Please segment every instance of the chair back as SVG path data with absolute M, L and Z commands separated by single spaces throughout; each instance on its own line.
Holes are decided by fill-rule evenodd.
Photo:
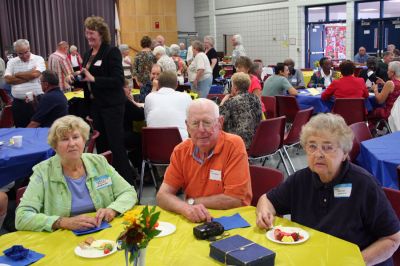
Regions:
M 266 167 L 257 166 L 253 165 L 250 165 L 250 171 L 252 190 L 253 195 L 251 203 L 252 206 L 256 206 L 259 199 L 262 195 L 266 193 L 273 188 L 277 186 L 284 181 L 284 176 L 282 172 L 278 170 Z
M 5 90 L 0 88 L 0 98 L 4 103 L 6 105 L 11 105 L 13 100 L 12 99 L 7 93 Z
M 383 190 L 385 192 L 386 196 L 391 204 L 398 218 L 400 219 L 400 191 L 395 189 L 387 188 L 384 187 Z M 399 266 L 400 264 L 400 249 L 399 249 L 393 254 L 392 258 L 395 266 Z M 399 175 L 399 179 L 400 177 L 400 172 L 398 172 Z M 398 166 L 398 171 L 400 171 L 399 168 Z
M 94 152 L 95 142 L 96 144 L 96 139 L 99 137 L 100 133 L 99 131 L 95 130 L 94 130 L 88 142 L 86 152 L 88 153 L 92 153 Z
M 20 203 L 20 201 L 27 187 L 28 186 L 23 186 L 25 187 L 18 188 L 16 192 L 16 206 L 17 208 Z
M 289 145 L 297 143 L 300 141 L 300 133 L 302 128 L 310 119 L 313 113 L 314 108 L 310 106 L 310 108 L 302 110 L 299 111 L 296 115 L 292 125 L 289 131 L 286 135 L 284 139 L 284 145 Z
M 144 160 L 148 160 L 153 163 L 165 164 L 169 164 L 171 155 L 176 145 L 183 141 L 179 131 L 177 127 L 144 127 L 142 130 L 142 152 Z
M 207 97 L 207 99 L 213 100 L 214 101 L 218 103 L 216 104 L 219 104 L 225 96 L 224 94 L 208 94 Z M 220 102 L 217 102 L 218 101 Z
M 261 121 L 258 127 L 254 136 L 248 152 L 249 157 L 259 157 L 264 156 L 275 153 L 278 150 L 283 146 L 284 133 L 285 127 L 285 116 L 274 118 Z
M 286 116 L 286 122 L 289 123 L 293 123 L 295 117 L 297 113 L 300 109 L 295 96 L 286 96 L 278 95 L 274 97 L 276 97 L 277 107 L 277 115 L 280 116 Z
M 263 96 L 262 95 L 261 100 L 264 105 L 266 111 L 265 112 L 266 119 L 275 118 L 277 114 L 276 113 L 277 106 L 276 102 L 276 98 L 273 96 Z
M 1 112 L 0 119 L 0 128 L 10 128 L 14 126 L 13 116 L 12 111 L 12 106 L 10 105 L 6 105 Z
M 371 139 L 372 137 L 371 133 L 366 123 L 364 122 L 356 122 L 358 123 L 351 124 L 350 127 L 352 130 L 354 135 L 353 144 L 352 148 L 349 154 L 350 159 L 353 163 L 355 162 L 358 155 L 359 155 L 361 142 L 367 140 Z
M 100 154 L 102 155 L 106 158 L 107 162 L 111 165 L 113 160 L 113 156 L 111 151 L 109 150 Z
M 335 99 L 334 105 L 331 112 L 342 116 L 348 125 L 350 125 L 359 122 L 366 121 L 366 111 L 365 107 L 364 100 L 363 98 L 339 98 Z

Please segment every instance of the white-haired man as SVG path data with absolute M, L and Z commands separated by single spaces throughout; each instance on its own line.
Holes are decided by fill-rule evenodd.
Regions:
M 42 72 L 46 69 L 44 60 L 41 56 L 35 55 L 30 52 L 30 45 L 28 40 L 24 39 L 18 39 L 14 44 L 14 50 L 18 56 L 9 60 L 7 66 L 4 77 L 6 82 L 12 86 L 11 93 L 14 98 L 12 108 L 14 123 L 16 127 L 26 127 L 30 122 L 31 118 L 34 113 L 34 109 L 31 103 L 27 103 L 25 100 L 27 93 L 31 93 L 39 97 L 43 92 L 41 87 L 39 78 Z
M 242 44 L 242 36 L 238 34 L 234 34 L 236 35 L 233 35 L 231 41 L 234 48 L 234 49 L 232 52 L 232 64 L 235 65 L 236 59 L 240 57 L 241 56 L 246 56 L 246 52 Z
M 49 56 L 48 61 L 48 69 L 53 71 L 57 73 L 59 81 L 59 86 L 62 91 L 69 91 L 71 87 L 70 85 L 71 81 L 70 79 L 74 72 L 71 64 L 67 57 L 69 48 L 69 44 L 65 41 L 61 41 L 57 46 L 57 50 Z
M 156 46 L 153 51 L 153 55 L 156 57 L 157 63 L 157 64 L 161 66 L 163 72 L 164 71 L 177 71 L 177 68 L 175 63 L 172 58 L 167 55 L 166 52 L 165 48 L 161 46 Z
M 163 47 L 165 49 L 166 55 L 170 56 L 170 53 L 169 48 L 166 44 L 165 46 L 165 39 L 162 35 L 158 35 L 156 38 L 157 45 Z
M 211 221 L 211 216 L 207 209 L 230 209 L 250 204 L 252 196 L 248 159 L 246 149 L 243 141 L 239 136 L 223 132 L 222 127 L 224 118 L 219 115 L 219 108 L 213 101 L 203 98 L 191 101 L 186 116 L 186 126 L 191 138 L 176 146 L 172 154 L 170 164 L 165 173 L 163 182 L 157 195 L 157 204 L 162 208 L 182 215 L 193 222 Z M 182 188 L 185 194 L 186 200 L 184 201 L 177 197 L 176 193 Z

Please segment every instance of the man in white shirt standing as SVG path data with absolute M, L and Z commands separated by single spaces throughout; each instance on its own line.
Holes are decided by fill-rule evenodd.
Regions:
M 35 55 L 30 52 L 30 48 L 29 41 L 24 39 L 19 39 L 14 44 L 14 49 L 18 57 L 13 58 L 8 61 L 5 73 L 5 81 L 12 86 L 11 94 L 14 98 L 12 110 L 15 127 L 26 127 L 29 123 L 34 112 L 32 104 L 25 102 L 25 98 L 33 94 L 40 97 L 43 92 L 41 87 L 39 78 L 41 74 L 45 69 L 44 59 L 40 56 Z
M 67 57 L 69 46 L 68 42 L 62 41 L 57 45 L 57 50 L 49 56 L 48 61 L 48 69 L 53 71 L 57 73 L 59 80 L 59 86 L 62 91 L 66 92 L 70 90 L 70 83 L 71 83 L 70 79 L 74 72 L 71 64 Z
M 184 140 L 188 138 L 188 134 L 185 122 L 187 109 L 192 100 L 188 93 L 175 91 L 177 84 L 177 77 L 176 72 L 170 71 L 166 71 L 161 73 L 158 79 L 158 90 L 149 94 L 145 99 L 144 109 L 147 126 L 152 127 L 178 127 L 182 138 Z

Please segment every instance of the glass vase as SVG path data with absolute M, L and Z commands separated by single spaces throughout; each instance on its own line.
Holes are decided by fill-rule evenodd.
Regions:
M 138 256 L 136 257 L 135 258 L 133 262 L 133 266 L 145 266 L 146 264 L 146 254 L 147 248 L 142 248 L 144 249 L 140 249 L 136 252 L 138 252 Z M 126 266 L 130 266 L 129 261 L 129 251 L 127 250 L 125 250 L 125 256 Z

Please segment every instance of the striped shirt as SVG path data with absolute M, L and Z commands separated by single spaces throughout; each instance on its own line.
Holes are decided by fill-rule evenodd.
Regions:
M 63 90 L 69 89 L 70 85 L 65 81 L 66 76 L 67 76 L 73 73 L 73 69 L 71 64 L 69 60 L 67 60 L 67 55 L 60 53 L 56 51 L 57 52 L 55 52 L 49 56 L 48 63 L 48 69 L 53 71 L 56 72 L 59 78 L 59 87 Z
M 13 76 L 18 73 L 30 71 L 34 68 L 42 73 L 46 69 L 45 65 L 44 60 L 41 56 L 38 56 L 31 53 L 29 61 L 25 62 L 18 57 L 13 58 L 8 61 L 7 66 L 5 73 L 5 76 Z M 43 94 L 39 78 L 35 78 L 27 82 L 19 84 L 12 85 L 12 96 L 18 99 L 25 99 L 25 94 L 28 92 L 33 92 L 34 95 L 38 95 Z

